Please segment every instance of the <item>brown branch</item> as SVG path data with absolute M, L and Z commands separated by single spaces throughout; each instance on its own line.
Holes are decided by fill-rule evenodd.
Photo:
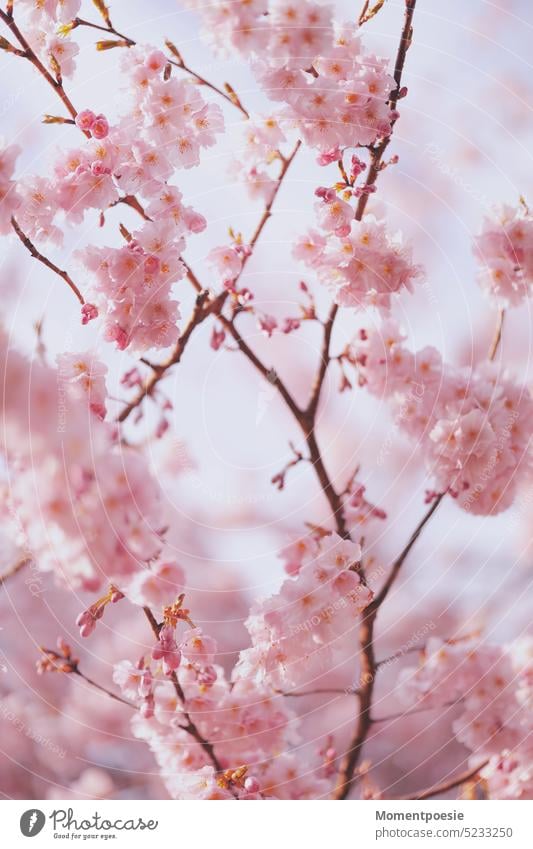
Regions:
M 422 713 L 438 709 L 453 707 L 462 703 L 463 699 L 458 699 L 453 701 L 437 705 L 427 705 L 416 707 L 407 711 L 399 712 L 382 717 L 371 718 L 371 723 L 373 724 L 384 723 L 410 717 Z
M 71 647 L 62 640 L 60 640 L 59 651 L 40 646 L 40 650 L 43 656 L 37 663 L 37 668 L 38 674 L 50 672 L 55 672 L 70 675 L 76 675 L 84 680 L 87 684 L 105 694 L 114 700 L 126 705 L 135 710 L 139 709 L 134 703 L 122 697 L 90 678 L 79 669 L 79 660 L 73 656 Z
M 104 693 L 114 700 L 126 705 L 135 710 L 139 709 L 134 703 L 122 697 L 91 679 L 77 667 L 72 670 L 75 675 L 81 678 L 94 688 Z
M 440 795 L 465 783 L 477 776 L 480 771 L 487 765 L 488 761 L 485 760 L 475 768 L 471 769 L 448 781 L 437 784 L 423 791 L 407 796 L 401 797 L 402 800 L 422 800 L 430 798 L 437 795 Z
M 363 747 L 371 727 L 371 710 L 376 672 L 376 662 L 374 648 L 374 627 L 379 608 L 387 596 L 407 556 L 426 523 L 437 508 L 442 495 L 432 506 L 415 530 L 407 544 L 393 565 L 388 578 L 381 590 L 366 610 L 360 628 L 360 689 L 359 710 L 353 735 L 340 768 L 334 798 L 339 800 L 348 798 L 354 779 L 355 771 L 360 759 Z M 417 0 L 405 0 L 405 15 L 395 63 L 394 76 L 396 86 L 389 99 L 390 110 L 395 110 L 402 88 L 402 78 L 407 52 L 412 41 L 413 29 L 412 23 Z M 365 184 L 366 189 L 375 184 L 383 165 L 383 157 L 391 140 L 396 120 L 391 121 L 391 132 L 376 146 L 371 149 L 371 162 Z M 363 191 L 356 209 L 356 220 L 360 221 L 364 215 L 369 195 L 369 191 Z
M 206 754 L 218 773 L 222 773 L 223 769 L 214 750 L 214 746 L 203 737 L 192 720 L 186 708 L 186 698 L 175 671 L 173 671 L 170 677 L 177 695 L 182 705 L 182 709 L 186 724 L 179 727 L 186 732 L 197 741 Z M 148 607 L 144 607 L 143 609 L 152 631 L 158 641 L 161 627 L 157 622 L 151 611 Z
M 316 688 L 318 689 L 298 692 L 286 692 L 278 691 L 281 696 L 294 698 L 318 695 L 323 695 L 330 694 L 335 695 L 354 696 L 358 696 L 358 691 L 345 688 Z
M 13 15 L 0 9 L 0 18 L 9 28 L 23 49 L 22 51 L 14 51 L 20 56 L 27 59 L 37 70 L 54 90 L 65 106 L 71 117 L 75 119 L 77 115 L 77 111 L 64 90 L 62 81 L 60 77 L 54 78 L 43 64 L 29 44 L 17 25 L 14 20 Z
M 29 252 L 32 257 L 54 272 L 63 279 L 74 293 L 81 305 L 84 305 L 85 301 L 80 291 L 68 273 L 61 269 L 50 260 L 38 251 L 31 241 L 22 230 L 14 217 L 11 217 L 11 223 L 13 228 L 22 243 Z
M 156 387 L 172 366 L 179 363 L 186 347 L 195 329 L 211 314 L 217 314 L 228 296 L 228 292 L 224 291 L 216 298 L 210 298 L 208 291 L 204 290 L 199 293 L 191 316 L 185 328 L 168 359 L 160 365 L 151 364 L 152 373 L 143 385 L 133 400 L 126 405 L 117 418 L 118 422 L 122 423 L 127 419 L 134 409 L 138 407 L 145 398 L 152 395 Z
M 166 40 L 167 49 L 177 58 L 173 59 L 166 57 L 169 64 L 182 70 L 190 75 L 201 85 L 207 87 L 235 107 L 243 114 L 246 119 L 250 117 L 233 88 L 226 83 L 225 85 L 226 91 L 217 87 L 192 69 L 183 61 L 180 53 L 172 42 Z M 109 21 L 107 26 L 102 25 L 77 17 L 73 21 L 74 28 L 80 26 L 94 29 L 119 38 L 123 43 L 119 46 L 130 47 L 136 46 L 137 42 L 133 39 L 119 32 Z
M 374 629 L 378 611 L 388 595 L 392 586 L 398 575 L 403 564 L 422 531 L 441 502 L 443 495 L 439 495 L 419 523 L 398 557 L 394 562 L 388 577 L 380 591 L 366 609 L 360 628 L 360 702 L 355 731 L 340 769 L 335 794 L 335 799 L 346 799 L 350 792 L 354 778 L 355 770 L 359 762 L 364 744 L 372 725 L 371 710 L 375 680 L 378 667 L 374 652 Z
M 10 578 L 16 575 L 20 571 L 28 565 L 33 562 L 33 557 L 25 557 L 15 563 L 7 572 L 0 575 L 0 587 L 4 585 Z
M 383 604 L 395 581 L 403 564 L 424 528 L 438 508 L 445 494 L 441 492 L 434 500 L 432 504 L 411 535 L 406 545 L 398 557 L 394 562 L 388 577 L 380 591 L 373 600 L 372 605 L 378 608 Z
M 488 353 L 488 358 L 491 362 L 494 360 L 500 344 L 502 336 L 505 317 L 505 309 L 500 307 L 497 325 L 494 334 Z
M 118 417 L 118 422 L 124 422 L 135 408 L 148 396 L 152 394 L 156 387 L 171 367 L 180 361 L 185 348 L 195 328 L 210 315 L 216 315 L 256 366 L 266 377 L 271 371 L 264 366 L 241 338 L 232 321 L 221 314 L 229 294 L 226 289 L 216 297 L 211 299 L 208 291 L 204 289 L 192 269 L 185 263 L 188 277 L 198 294 L 197 302 L 190 320 L 168 359 L 160 365 L 152 366 L 153 373 L 133 400 L 127 404 Z M 301 145 L 298 140 L 289 157 L 284 157 L 276 185 L 248 245 L 252 251 L 272 213 L 272 207 L 288 170 Z M 116 201 L 132 206 L 145 220 L 150 220 L 141 205 L 134 196 L 128 195 Z M 292 405 L 294 412 L 301 412 L 286 389 L 277 377 L 273 382 L 283 395 L 287 403 Z M 243 258 L 241 270 L 235 281 L 235 285 L 241 276 L 251 253 Z

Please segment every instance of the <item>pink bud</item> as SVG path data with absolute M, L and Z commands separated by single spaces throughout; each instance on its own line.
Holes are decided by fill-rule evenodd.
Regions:
M 244 782 L 244 786 L 245 790 L 249 793 L 256 793 L 260 792 L 260 786 L 259 782 L 257 778 L 253 776 L 248 776 Z
M 213 350 L 218 351 L 222 345 L 225 339 L 225 332 L 223 329 L 214 327 L 211 334 L 210 345 Z
M 91 132 L 94 138 L 99 139 L 103 139 L 108 135 L 109 131 L 109 126 L 107 120 L 104 115 L 100 114 L 95 119 L 90 129 Z
M 121 600 L 125 597 L 124 594 L 117 589 L 115 588 L 112 593 L 111 598 L 111 603 L 115 603 Z
M 90 167 L 91 173 L 95 176 L 99 176 L 110 173 L 110 169 L 103 164 L 100 160 L 97 160 L 92 163 Z
M 89 637 L 95 629 L 96 625 L 96 620 L 89 610 L 85 610 L 76 618 L 76 624 L 80 630 L 80 636 L 83 638 Z
M 83 304 L 81 309 L 82 319 L 82 324 L 84 325 L 88 324 L 92 320 L 98 317 L 98 310 L 96 306 L 89 303 Z

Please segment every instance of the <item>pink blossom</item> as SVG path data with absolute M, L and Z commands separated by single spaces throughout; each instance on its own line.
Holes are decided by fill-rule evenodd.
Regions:
M 516 208 L 504 206 L 484 221 L 483 230 L 475 242 L 475 254 L 480 265 L 479 282 L 484 290 L 504 305 L 515 306 L 530 296 L 533 286 L 533 218 L 524 205 Z
M 238 252 L 233 246 L 213 248 L 207 258 L 210 263 L 222 277 L 224 281 L 232 281 L 236 279 L 242 268 L 242 259 Z

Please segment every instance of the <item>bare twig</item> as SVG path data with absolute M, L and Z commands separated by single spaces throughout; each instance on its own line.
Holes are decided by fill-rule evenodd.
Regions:
M 8 580 L 20 572 L 24 568 L 28 565 L 33 562 L 33 558 L 29 557 L 24 557 L 18 561 L 6 572 L 0 575 L 0 587 L 4 585 Z
M 360 644 L 360 689 L 359 710 L 353 735 L 339 771 L 337 785 L 334 795 L 335 799 L 346 799 L 349 795 L 365 741 L 371 727 L 371 710 L 376 672 L 376 663 L 374 645 L 374 627 L 379 608 L 387 596 L 400 570 L 402 565 L 423 528 L 440 503 L 440 496 L 418 525 L 405 547 L 393 565 L 389 576 L 381 590 L 365 611 L 359 634 Z M 408 50 L 412 40 L 413 29 L 412 24 L 416 4 L 416 0 L 405 0 L 405 15 L 395 64 L 394 77 L 396 86 L 389 99 L 390 110 L 395 110 L 402 89 L 402 76 Z M 371 162 L 365 184 L 366 189 L 374 185 L 382 169 L 384 155 L 391 140 L 396 118 L 391 123 L 390 133 L 371 149 Z M 356 210 L 356 220 L 361 220 L 365 211 L 369 195 L 369 191 L 362 191 Z M 336 317 L 333 311 L 333 322 Z
M 29 44 L 15 22 L 13 15 L 0 9 L 0 18 L 9 28 L 23 49 L 15 51 L 17 55 L 28 60 L 37 70 L 54 90 L 65 106 L 71 117 L 75 119 L 77 115 L 77 111 L 64 89 L 60 75 L 54 77 L 43 64 Z
M 222 773 L 223 769 L 214 750 L 214 746 L 202 736 L 198 729 L 192 720 L 186 708 L 186 697 L 174 670 L 170 677 L 178 698 L 181 702 L 185 725 L 180 725 L 180 728 L 186 732 L 197 741 L 208 757 L 217 772 Z M 144 607 L 143 609 L 152 631 L 157 641 L 161 627 L 157 622 L 151 611 L 148 607 Z
M 182 70 L 187 73 L 192 77 L 201 85 L 207 87 L 235 107 L 248 119 L 249 114 L 242 104 L 234 89 L 227 83 L 224 84 L 225 90 L 220 88 L 203 77 L 187 65 L 184 61 L 180 53 L 172 42 L 166 40 L 165 44 L 170 53 L 175 57 L 174 59 L 168 58 L 169 64 Z M 121 42 L 120 46 L 129 47 L 135 46 L 138 43 L 133 39 L 119 32 L 110 22 L 105 26 L 77 17 L 72 21 L 73 27 L 85 27 L 116 36 Z
M 505 310 L 501 307 L 499 311 L 497 324 L 488 354 L 488 359 L 492 362 L 495 358 L 501 341 L 505 317 Z
M 61 269 L 50 260 L 38 251 L 31 241 L 22 230 L 14 217 L 11 217 L 11 223 L 13 228 L 22 243 L 27 249 L 32 257 L 54 272 L 63 279 L 74 293 L 81 305 L 84 305 L 85 301 L 80 291 L 68 273 Z
M 372 724 L 371 711 L 375 680 L 378 667 L 374 652 L 374 629 L 378 611 L 388 595 L 407 557 L 422 531 L 440 504 L 443 496 L 441 494 L 433 503 L 413 532 L 407 543 L 393 564 L 388 577 L 380 591 L 365 610 L 360 629 L 360 702 L 355 731 L 339 772 L 335 798 L 347 799 L 354 779 L 355 771 L 360 759 L 363 747 Z
M 231 320 L 224 317 L 222 311 L 230 292 L 226 289 L 213 299 L 204 288 L 191 268 L 185 263 L 189 280 L 198 293 L 198 298 L 192 316 L 169 357 L 164 363 L 153 367 L 153 373 L 133 400 L 123 409 L 118 417 L 118 422 L 124 422 L 135 408 L 148 396 L 152 394 L 157 385 L 163 378 L 171 367 L 180 361 L 185 348 L 195 328 L 210 315 L 216 315 L 237 341 L 240 347 L 248 350 L 248 357 L 255 360 L 254 364 L 261 369 L 265 377 L 271 371 L 263 366 L 240 337 Z M 283 159 L 277 182 L 249 243 L 252 251 L 272 213 L 272 207 L 289 168 L 300 147 L 300 142 L 297 142 L 289 157 Z M 135 197 L 128 195 L 118 201 L 133 207 L 145 220 L 149 220 L 142 206 Z M 277 378 L 273 383 L 300 414 L 299 408 L 295 405 L 286 388 L 281 389 L 281 381 Z M 235 281 L 237 283 L 244 270 L 250 254 L 244 257 L 241 270 Z
M 484 768 L 489 761 L 486 760 L 474 768 L 462 773 L 454 778 L 431 787 L 427 789 L 411 795 L 401 797 L 402 800 L 422 800 L 430 798 L 434 796 L 440 795 L 464 784 L 477 776 L 480 770 Z

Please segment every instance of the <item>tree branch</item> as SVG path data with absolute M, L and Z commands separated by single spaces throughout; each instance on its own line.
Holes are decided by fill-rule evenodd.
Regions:
M 77 111 L 65 91 L 61 79 L 53 77 L 40 60 L 19 29 L 12 15 L 0 9 L 0 18 L 9 28 L 23 49 L 22 51 L 16 51 L 17 55 L 27 59 L 37 70 L 54 90 L 65 106 L 71 117 L 75 119 L 77 115 Z
M 487 764 L 489 760 L 485 760 L 476 767 L 467 771 L 452 779 L 433 786 L 425 790 L 408 796 L 400 797 L 403 800 L 422 800 L 430 798 L 434 796 L 440 795 L 461 785 L 474 778 Z
M 63 279 L 74 293 L 81 305 L 85 305 L 85 301 L 80 291 L 68 273 L 61 269 L 50 260 L 38 251 L 31 241 L 22 230 L 14 217 L 11 220 L 12 227 L 22 243 L 27 249 L 32 257 L 54 272 Z
M 203 737 L 192 720 L 186 708 L 186 698 L 175 671 L 173 671 L 170 677 L 177 695 L 181 703 L 186 725 L 180 725 L 180 728 L 186 732 L 197 741 L 206 754 L 218 773 L 222 773 L 223 769 L 214 750 L 214 746 Z M 160 626 L 157 622 L 151 611 L 148 607 L 144 607 L 143 610 L 157 641 L 159 638 Z
M 187 73 L 196 80 L 199 84 L 208 88 L 224 99 L 239 110 L 247 120 L 250 117 L 233 88 L 228 83 L 224 83 L 226 91 L 222 90 L 189 67 L 184 61 L 180 53 L 172 42 L 166 40 L 167 49 L 176 57 L 174 60 L 166 57 L 169 64 L 182 70 Z M 137 42 L 133 39 L 119 32 L 110 22 L 105 26 L 78 17 L 73 20 L 74 27 L 85 27 L 94 29 L 105 33 L 109 35 L 114 35 L 125 43 L 121 46 L 130 47 L 136 46 Z

